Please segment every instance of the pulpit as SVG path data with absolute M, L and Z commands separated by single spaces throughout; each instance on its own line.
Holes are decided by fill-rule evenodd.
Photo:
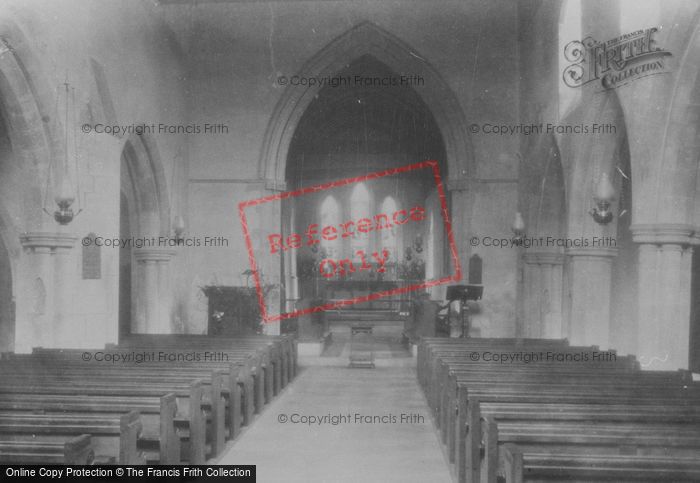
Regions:
M 208 336 L 219 336 L 232 337 L 258 334 L 262 333 L 262 323 L 256 289 L 248 287 L 222 286 L 207 286 L 202 289 L 208 299 Z

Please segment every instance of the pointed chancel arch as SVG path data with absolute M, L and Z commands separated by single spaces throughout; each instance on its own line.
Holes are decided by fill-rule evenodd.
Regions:
M 412 48 L 396 37 L 370 22 L 364 22 L 354 27 L 331 42 L 301 68 L 297 75 L 309 78 L 333 75 L 341 71 L 358 58 L 369 55 L 385 65 L 394 72 L 406 72 L 423 77 L 425 81 L 418 94 L 430 110 L 443 138 L 449 175 L 453 179 L 466 178 L 474 173 L 474 158 L 466 122 L 458 100 L 440 74 L 419 54 Z M 294 133 L 301 118 L 322 87 L 318 86 L 310 87 L 290 84 L 284 91 L 276 107 L 266 131 L 261 152 L 260 175 L 265 178 L 268 188 L 280 189 L 285 188 L 287 155 Z
M 372 219 L 371 206 L 372 199 L 366 184 L 362 182 L 355 185 L 350 196 L 350 219 L 356 221 L 365 218 Z M 367 251 L 370 249 L 369 242 L 370 239 L 367 233 L 361 233 L 356 230 L 350 240 L 350 251 L 349 256 L 353 256 L 359 250 Z

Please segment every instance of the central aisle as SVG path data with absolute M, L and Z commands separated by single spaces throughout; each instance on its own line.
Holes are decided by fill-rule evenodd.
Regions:
M 221 464 L 257 464 L 257 481 L 265 483 L 290 482 L 318 483 L 333 482 L 451 482 L 452 478 L 438 441 L 426 402 L 416 380 L 415 368 L 406 367 L 379 367 L 375 369 L 352 369 L 340 367 L 313 366 L 302 369 L 298 376 L 279 398 L 275 399 L 220 459 Z M 328 417 L 343 415 L 340 424 L 333 425 L 326 421 L 312 425 L 289 421 L 313 416 Z M 356 422 L 356 414 L 361 417 L 380 418 L 368 423 Z M 401 424 L 401 414 L 409 421 Z

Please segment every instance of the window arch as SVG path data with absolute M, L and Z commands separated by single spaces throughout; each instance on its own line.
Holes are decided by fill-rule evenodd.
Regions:
M 353 189 L 350 198 L 350 219 L 356 221 L 362 218 L 371 218 L 370 202 L 371 203 L 370 193 L 364 183 L 358 183 Z M 350 243 L 352 255 L 358 250 L 368 251 L 369 247 L 369 233 L 360 233 L 355 231 Z
M 321 226 L 337 226 L 341 221 L 340 207 L 337 201 L 333 195 L 328 195 L 321 204 L 320 209 Z M 326 252 L 327 256 L 335 258 L 339 255 L 341 242 L 339 238 L 332 240 L 326 240 L 325 238 L 321 238 L 321 246 Z
M 398 232 L 395 226 L 391 224 L 391 228 L 382 228 L 380 239 L 381 246 L 378 247 L 378 250 L 387 249 L 389 254 L 388 261 L 390 263 L 396 263 L 399 259 L 399 247 L 401 246 Z M 391 196 L 387 196 L 383 201 L 380 208 L 379 213 L 386 214 L 388 217 L 398 210 L 396 200 Z

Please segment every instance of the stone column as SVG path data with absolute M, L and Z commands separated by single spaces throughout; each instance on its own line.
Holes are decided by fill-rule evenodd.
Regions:
M 168 333 L 172 331 L 170 321 L 170 314 L 172 306 L 172 296 L 170 266 L 170 262 L 176 251 L 172 249 L 148 247 L 134 250 L 134 258 L 136 262 L 136 283 L 132 322 L 132 333 Z
M 469 179 L 465 178 L 459 178 L 455 179 L 448 179 L 445 187 L 449 192 L 445 194 L 448 198 L 449 214 L 452 227 L 452 231 L 456 246 L 462 274 L 462 278 L 466 279 L 471 253 L 471 247 L 468 241 L 472 209 L 469 186 Z M 451 254 L 448 247 L 448 252 L 444 255 L 451 259 Z M 450 260 L 450 266 L 453 270 L 448 273 L 454 274 L 454 267 Z M 438 198 L 438 206 L 440 207 L 440 201 Z M 447 240 L 447 233 L 445 233 L 445 240 Z M 440 217 L 440 223 L 442 223 L 442 217 Z M 443 229 L 442 225 L 438 228 Z
M 286 301 L 282 300 L 281 284 L 284 283 L 283 272 L 284 268 L 277 257 L 263 255 L 257 259 L 258 267 L 262 274 L 261 283 L 273 286 L 265 295 L 264 299 L 268 315 L 273 316 L 278 315 L 286 309 Z M 269 233 L 271 229 L 283 230 L 282 215 L 283 217 L 282 203 L 278 201 L 261 205 L 262 210 L 256 213 L 256 218 L 249 217 L 249 223 L 253 224 L 255 228 L 262 233 Z M 263 335 L 281 335 L 281 321 L 263 322 Z M 286 190 L 286 185 L 283 181 L 275 183 L 266 183 L 266 195 L 276 194 Z M 258 254 L 265 254 L 265 250 L 257 250 Z M 259 243 L 264 244 L 266 239 L 261 238 Z
M 656 224 L 652 225 L 632 225 L 633 240 L 639 244 L 638 281 L 639 285 L 638 314 L 638 358 L 643 369 L 652 370 L 674 370 L 680 368 L 687 369 L 689 364 L 689 348 L 692 259 L 693 227 L 677 224 Z
M 527 252 L 523 255 L 524 269 L 523 296 L 524 302 L 524 326 L 520 331 L 525 337 L 548 338 L 562 338 L 562 290 L 564 254 L 555 252 Z
M 612 259 L 617 255 L 617 248 L 577 248 L 567 250 L 566 254 L 569 258 L 569 290 L 571 296 L 568 335 L 571 345 L 596 345 L 604 350 L 609 348 L 610 332 Z
M 72 292 L 76 282 L 70 258 L 71 251 L 78 237 L 68 233 L 40 232 L 22 234 L 19 239 L 23 247 L 23 254 L 20 264 L 16 317 L 15 352 L 30 352 L 33 347 L 76 347 L 81 345 L 74 340 L 78 335 L 71 331 L 69 313 L 72 302 Z

